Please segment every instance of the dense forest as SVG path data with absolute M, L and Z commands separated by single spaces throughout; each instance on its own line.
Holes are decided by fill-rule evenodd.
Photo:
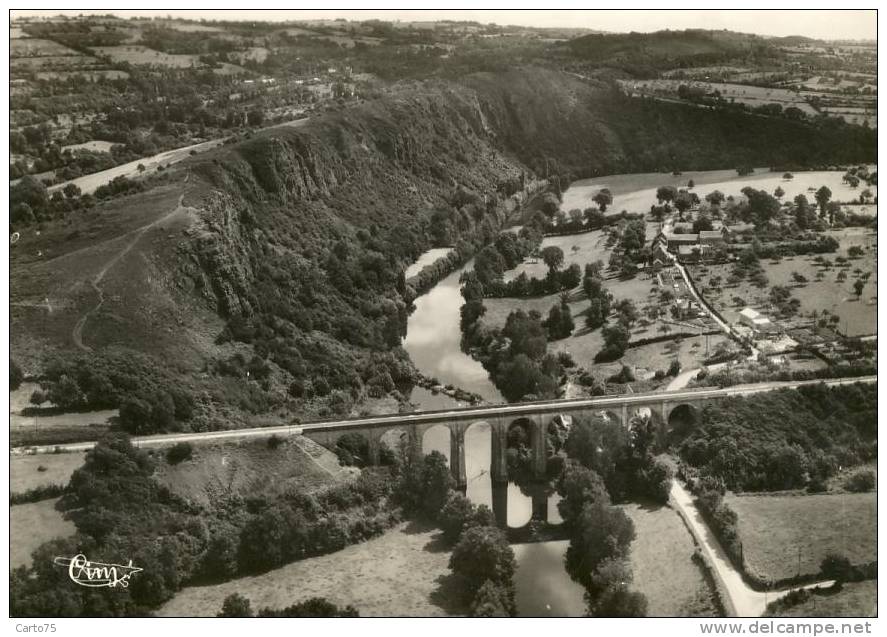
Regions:
M 795 390 L 783 390 L 746 397 L 731 397 L 705 408 L 700 414 L 699 423 L 673 432 L 680 457 L 704 476 L 712 476 L 732 491 L 767 491 L 804 488 L 814 491 L 825 490 L 825 481 L 842 467 L 853 466 L 876 457 L 877 419 L 877 385 L 856 384 L 830 388 L 823 385 L 806 386 Z

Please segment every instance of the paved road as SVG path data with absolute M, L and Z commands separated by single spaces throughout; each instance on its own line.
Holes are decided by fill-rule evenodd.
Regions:
M 749 587 L 738 570 L 734 568 L 725 551 L 704 520 L 691 495 L 676 479 L 671 486 L 671 501 L 687 523 L 697 543 L 714 572 L 728 616 L 749 617 L 760 617 L 768 604 L 786 595 L 792 588 L 770 591 L 757 591 Z M 831 586 L 834 581 L 823 581 L 797 588 L 811 588 L 817 586 Z
M 89 174 L 51 186 L 47 190 L 50 194 L 63 189 L 67 184 L 72 183 L 78 186 L 84 194 L 92 194 L 101 186 L 107 184 L 115 178 L 121 176 L 132 178 L 155 172 L 160 165 L 167 167 L 188 158 L 192 152 L 200 153 L 222 145 L 230 138 L 228 136 L 162 152 L 152 156 L 142 158 L 101 171 Z M 305 117 L 299 119 L 272 125 L 260 130 L 266 130 L 285 127 L 300 127 L 310 119 Z M 141 164 L 145 169 L 138 169 Z
M 589 409 L 621 408 L 623 404 L 643 406 L 658 402 L 677 402 L 700 399 L 750 395 L 785 388 L 794 388 L 822 383 L 833 386 L 857 383 L 877 383 L 877 375 L 856 378 L 784 382 L 770 382 L 721 388 L 712 388 L 659 392 L 653 392 L 586 399 L 567 399 L 489 406 L 482 406 L 333 421 L 210 432 L 134 437 L 133 443 L 142 446 L 154 446 L 172 444 L 177 442 L 269 436 L 273 434 L 286 435 L 314 431 L 346 430 L 387 425 L 442 423 L 452 419 L 476 418 L 480 420 L 498 417 L 514 417 L 541 412 L 555 413 Z M 49 453 L 57 449 L 65 451 L 82 451 L 94 447 L 94 442 L 79 443 L 12 450 L 14 452 Z

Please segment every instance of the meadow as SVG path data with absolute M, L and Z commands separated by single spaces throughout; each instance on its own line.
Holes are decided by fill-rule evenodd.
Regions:
M 257 576 L 241 578 L 215 585 L 187 587 L 160 608 L 156 614 L 162 617 L 213 616 L 221 607 L 226 596 L 237 593 L 250 599 L 254 609 L 266 607 L 280 608 L 314 597 L 324 597 L 338 605 L 354 605 L 363 617 L 400 617 L 404 616 L 441 617 L 459 613 L 448 597 L 445 583 L 451 580 L 451 572 L 448 567 L 450 553 L 442 547 L 437 528 L 428 528 L 412 523 L 404 523 L 380 536 L 328 555 L 305 559 Z
M 778 495 L 729 496 L 724 500 L 737 513 L 739 534 L 747 570 L 761 578 L 776 580 L 819 573 L 821 560 L 833 551 L 848 557 L 853 564 L 865 564 L 877 559 L 876 504 L 876 493 L 857 494 Z
M 169 54 L 154 50 L 144 46 L 129 44 L 129 45 L 97 47 L 91 49 L 99 56 L 109 57 L 115 63 L 124 62 L 135 65 L 148 65 L 163 66 L 173 68 L 189 68 L 193 66 L 202 66 L 197 54 Z
M 648 617 L 714 617 L 720 615 L 714 591 L 706 580 L 702 567 L 692 559 L 695 548 L 694 540 L 677 512 L 668 506 L 633 503 L 620 506 L 635 524 L 636 538 L 631 545 L 630 561 L 634 577 L 632 589 L 644 594 L 648 601 Z
M 53 499 L 32 503 L 10 506 L 10 568 L 31 564 L 31 553 L 44 543 L 56 538 L 62 538 L 70 536 L 76 532 L 76 528 L 72 522 L 65 519 L 62 513 L 56 507 L 59 499 Z

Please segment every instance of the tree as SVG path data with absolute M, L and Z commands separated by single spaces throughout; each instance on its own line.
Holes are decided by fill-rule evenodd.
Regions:
M 603 502 L 609 505 L 610 499 L 606 487 L 600 475 L 595 471 L 570 458 L 565 463 L 563 471 L 557 483 L 557 490 L 562 499 L 558 504 L 558 510 L 565 523 L 569 528 L 578 519 L 586 505 L 593 502 Z M 580 456 L 586 461 L 599 464 L 602 468 L 608 468 L 608 462 L 597 457 L 602 454 L 602 458 L 606 458 L 606 454 L 612 450 L 602 450 L 598 453 L 597 448 L 588 449 L 586 445 L 599 443 L 601 438 L 591 437 L 594 432 L 586 429 L 586 435 L 567 443 L 570 450 L 584 454 Z
M 456 491 L 450 491 L 447 501 L 437 517 L 446 540 L 451 543 L 457 542 L 464 530 L 476 526 L 495 526 L 495 520 L 492 512 L 486 505 L 474 506 L 465 495 Z
M 550 271 L 557 271 L 564 262 L 564 254 L 560 247 L 554 246 L 548 246 L 542 250 L 542 257 L 543 261 L 548 267 Z
M 30 175 L 24 177 L 14 185 L 10 187 L 10 196 L 9 198 L 10 206 L 20 203 L 27 204 L 31 209 L 38 212 L 42 210 L 47 206 L 49 199 L 45 185 Z
M 692 200 L 689 193 L 687 191 L 681 190 L 674 199 L 674 204 L 679 212 L 680 219 L 683 220 L 684 213 L 692 207 Z
M 453 479 L 447 463 L 446 457 L 438 451 L 433 451 L 424 457 L 422 464 L 422 481 L 421 486 L 422 506 L 425 513 L 433 519 L 437 516 L 446 503 L 452 485 Z
M 260 126 L 263 124 L 265 116 L 263 110 L 257 108 L 249 111 L 247 115 L 247 121 L 250 126 Z
M 668 202 L 674 201 L 677 196 L 678 192 L 676 187 L 672 186 L 661 186 L 657 188 L 656 196 L 659 203 Z
M 573 422 L 565 446 L 568 456 L 599 475 L 606 485 L 606 490 L 613 499 L 621 500 L 625 497 L 626 483 L 622 465 L 625 450 L 628 445 L 628 434 L 625 427 L 613 418 L 577 418 Z M 574 518 L 581 510 L 581 505 L 571 504 Z M 589 498 L 581 498 L 580 502 Z
M 81 195 L 81 189 L 77 185 L 72 182 L 67 184 L 63 189 L 64 195 L 69 199 L 73 199 Z
M 253 617 L 253 612 L 251 606 L 250 600 L 239 594 L 236 593 L 226 596 L 220 611 L 216 616 L 222 618 L 240 618 Z
M 814 210 L 811 210 L 809 203 L 805 195 L 799 194 L 794 198 L 795 208 L 794 212 L 795 216 L 795 223 L 802 229 L 806 229 L 812 226 L 816 221 Z
M 554 305 L 550 310 L 548 318 L 545 322 L 545 326 L 548 332 L 548 336 L 549 340 L 558 340 L 570 336 L 575 327 L 570 308 L 566 301 L 562 300 L 559 304 Z
M 725 199 L 724 195 L 720 190 L 715 190 L 705 196 L 705 200 L 710 203 L 713 207 L 718 208 L 722 204 Z
M 359 617 L 358 611 L 350 605 L 340 608 L 325 598 L 315 597 L 281 609 L 264 608 L 259 611 L 258 617 L 273 618 L 335 618 L 339 617 L 354 618 Z
M 542 197 L 540 203 L 540 210 L 549 218 L 553 217 L 560 207 L 560 202 L 557 196 L 551 192 L 546 192 Z
M 9 369 L 10 379 L 10 390 L 15 390 L 19 388 L 24 378 L 23 372 L 18 364 L 14 360 L 10 359 L 10 365 Z
M 572 578 L 589 588 L 592 583 L 592 575 L 599 565 L 608 558 L 623 559 L 627 556 L 630 545 L 635 537 L 635 530 L 632 521 L 623 510 L 603 501 L 596 501 L 586 504 L 572 526 L 571 540 L 566 555 L 566 567 Z
M 854 291 L 857 297 L 860 298 L 862 293 L 865 286 L 865 282 L 861 279 L 856 279 L 853 285 Z
M 592 602 L 589 609 L 592 616 L 596 617 L 629 618 L 647 617 L 647 598 L 641 593 L 629 590 L 624 586 L 609 588 L 597 599 Z
M 823 577 L 837 581 L 836 582 L 842 583 L 850 579 L 854 570 L 850 561 L 846 556 L 836 553 L 828 553 L 821 563 L 821 572 Z
M 860 193 L 859 198 L 861 203 L 867 203 L 867 201 L 873 197 L 873 193 L 870 189 L 866 188 Z
M 826 214 L 826 206 L 830 200 L 832 195 L 831 190 L 827 186 L 823 185 L 815 192 L 815 198 L 820 207 L 820 217 L 824 218 Z
M 785 180 L 792 180 L 793 178 L 793 174 L 790 172 L 785 172 L 782 177 Z
M 597 361 L 602 362 L 616 360 L 621 358 L 627 348 L 631 334 L 623 324 L 617 324 L 612 326 L 603 328 L 602 333 L 606 347 L 600 351 L 596 357 Z
M 455 574 L 463 578 L 470 593 L 473 597 L 488 580 L 495 585 L 511 588 L 515 568 L 514 553 L 504 533 L 498 528 L 486 526 L 469 528 L 465 531 L 451 554 L 449 566 Z
M 490 580 L 486 580 L 475 595 L 471 605 L 470 612 L 470 617 L 484 617 L 488 618 L 497 617 L 511 617 L 515 615 L 514 596 L 509 588 L 496 584 Z
M 687 183 L 687 190 L 692 189 L 695 187 L 695 183 L 693 179 L 689 179 Z
M 711 220 L 708 216 L 704 214 L 700 214 L 693 222 L 693 233 L 698 233 L 702 231 L 710 231 L 714 228 Z
M 56 382 L 50 384 L 47 394 L 50 401 L 57 406 L 63 409 L 75 409 L 83 407 L 86 402 L 86 397 L 75 379 L 63 373 Z
M 777 187 L 774 191 L 774 195 L 777 199 L 781 199 L 785 194 L 785 190 L 780 187 L 782 186 L 777 186 Z
M 612 204 L 613 200 L 613 196 L 609 189 L 603 188 L 593 197 L 593 201 L 598 204 L 601 212 L 605 212 L 608 206 Z

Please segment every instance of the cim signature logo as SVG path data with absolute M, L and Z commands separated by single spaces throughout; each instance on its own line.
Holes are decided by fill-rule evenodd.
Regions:
M 67 568 L 70 579 L 77 584 L 88 587 L 108 587 L 113 588 L 117 587 L 128 588 L 130 577 L 144 569 L 133 566 L 131 559 L 127 565 L 111 564 L 89 561 L 84 554 L 78 554 L 71 558 L 59 557 L 54 558 L 54 564 Z

